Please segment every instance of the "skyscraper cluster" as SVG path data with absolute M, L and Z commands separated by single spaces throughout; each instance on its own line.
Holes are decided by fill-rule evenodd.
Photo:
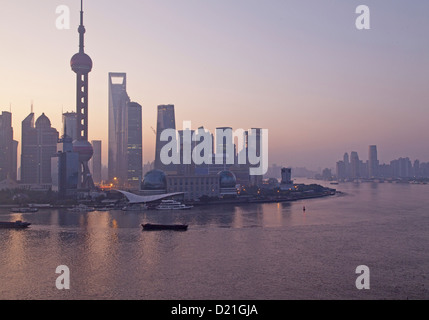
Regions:
M 343 160 L 336 162 L 336 172 L 337 180 L 342 181 L 349 181 L 363 179 L 392 179 L 415 178 L 424 178 L 429 177 L 429 163 L 422 163 L 418 160 L 415 160 L 413 164 L 408 157 L 396 159 L 387 164 L 380 164 L 377 153 L 377 147 L 374 145 L 370 145 L 368 149 L 368 160 L 365 162 L 359 159 L 358 153 L 354 151 L 350 153 L 350 158 L 348 153 L 344 153 Z
M 237 148 L 233 135 L 225 134 L 219 137 L 213 142 L 215 136 L 201 126 L 196 131 L 189 128 L 177 129 L 179 163 L 162 163 L 161 152 L 170 141 L 162 141 L 161 134 L 166 129 L 176 129 L 174 104 L 158 105 L 157 116 L 156 139 L 154 169 L 146 174 L 142 186 L 145 193 L 152 194 L 156 192 L 184 192 L 186 200 L 194 200 L 204 196 L 210 197 L 215 196 L 233 196 L 237 194 L 236 184 L 257 186 L 262 184 L 262 175 L 250 175 L 249 169 L 253 166 L 248 162 L 249 146 L 249 134 L 256 142 L 256 150 L 251 150 L 257 156 L 261 156 L 260 143 L 262 129 L 252 129 L 248 131 L 243 131 L 243 141 L 237 141 L 244 148 Z M 211 137 L 211 150 L 205 149 L 200 150 L 199 156 L 209 160 L 202 163 L 196 163 L 193 157 L 185 161 L 185 155 L 193 154 L 198 143 L 190 138 L 194 136 L 194 132 L 196 137 L 203 136 L 204 141 L 207 137 Z M 232 131 L 231 127 L 217 127 L 216 129 L 222 132 Z M 237 160 L 246 158 L 244 163 Z M 184 142 L 187 138 L 190 144 Z M 169 150 L 170 156 L 174 150 Z

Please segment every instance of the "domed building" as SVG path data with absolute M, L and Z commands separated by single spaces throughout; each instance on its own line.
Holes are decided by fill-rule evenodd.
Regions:
M 43 113 L 42 114 L 42 115 L 38 117 L 35 123 L 35 127 L 38 128 L 51 128 L 51 123 L 48 117 Z
M 219 182 L 220 192 L 220 196 L 224 197 L 225 196 L 236 196 L 237 194 L 237 188 L 236 190 L 237 180 L 235 175 L 233 172 L 226 170 L 218 172 Z
M 34 123 L 34 114 L 32 111 L 22 122 L 21 159 L 21 181 L 23 184 L 34 185 L 44 188 L 49 188 L 52 186 L 51 167 L 51 157 L 57 153 L 57 143 L 60 135 L 56 129 L 51 127 L 51 122 L 47 116 L 43 113 Z
M 218 174 L 219 178 L 219 182 L 220 188 L 235 188 L 236 184 L 236 178 L 234 174 L 230 171 L 224 170 L 225 171 L 220 171 Z
M 141 184 L 141 189 L 142 193 L 146 195 L 167 193 L 167 179 L 166 175 L 163 171 L 156 169 L 155 169 L 146 173 Z

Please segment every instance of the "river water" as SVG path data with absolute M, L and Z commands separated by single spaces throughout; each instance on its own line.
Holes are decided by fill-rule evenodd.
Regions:
M 80 213 L 52 209 L 26 214 L 10 213 L 8 209 L 0 209 L 0 221 L 21 219 L 32 223 L 29 229 L 21 230 L 0 229 L 0 299 L 176 299 L 180 300 L 245 299 L 429 299 L 429 185 L 378 183 L 345 183 L 333 186 L 344 194 L 324 198 L 284 203 L 213 206 L 197 208 L 186 211 L 166 212 L 156 211 L 134 212 L 113 211 Z M 190 228 L 186 232 L 164 231 L 142 231 L 141 224 L 146 222 L 163 223 L 188 223 Z M 70 271 L 70 290 L 59 290 L 56 286 L 56 267 L 66 265 Z M 369 269 L 369 289 L 357 290 L 356 285 L 356 267 L 365 264 Z

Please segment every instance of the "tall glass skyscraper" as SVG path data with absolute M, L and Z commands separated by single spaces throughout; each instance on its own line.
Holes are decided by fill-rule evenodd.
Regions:
M 66 112 L 62 114 L 63 130 L 63 135 L 66 135 L 72 139 L 72 141 L 78 140 L 77 139 L 77 113 L 75 112 Z
M 361 177 L 360 170 L 360 162 L 359 157 L 357 152 L 353 151 L 352 151 L 350 155 L 350 161 L 351 173 L 351 177 L 352 179 L 356 179 Z
M 108 128 L 108 178 L 110 181 L 118 179 L 123 185 L 127 179 L 127 161 L 126 157 L 127 153 L 128 123 L 128 115 L 127 104 L 130 100 L 126 90 L 126 73 L 109 73 L 109 81 L 108 85 L 109 103 L 108 109 L 109 114 L 108 119 L 109 123 Z
M 160 137 L 163 130 L 168 129 L 176 129 L 175 122 L 175 118 L 174 105 L 158 105 L 157 122 L 156 137 L 155 158 L 155 162 L 154 166 L 156 170 L 157 169 L 165 171 L 166 173 L 175 174 L 177 173 L 177 167 L 175 164 L 171 164 L 167 165 L 163 164 L 160 158 L 160 153 L 164 145 L 169 142 L 164 141 L 160 141 Z
M 127 83 L 126 73 L 109 73 L 109 127 L 108 166 L 108 179 L 126 187 L 139 187 L 142 176 L 142 109 L 141 105 L 135 102 L 131 102 L 126 89 L 126 81 Z
M 139 188 L 142 177 L 142 165 L 143 161 L 142 146 L 142 109 L 141 105 L 135 102 L 130 102 L 127 104 L 128 114 L 128 124 L 127 159 L 127 175 L 128 185 L 131 187 L 135 187 Z
M 0 181 L 4 180 L 8 178 L 15 180 L 17 179 L 16 160 L 16 151 L 14 145 L 13 135 L 12 120 L 12 114 L 9 112 L 3 112 L 0 116 Z
M 370 145 L 369 147 L 368 166 L 368 170 L 369 176 L 370 178 L 379 176 L 378 175 L 378 171 L 379 163 L 377 155 L 377 149 L 376 145 Z

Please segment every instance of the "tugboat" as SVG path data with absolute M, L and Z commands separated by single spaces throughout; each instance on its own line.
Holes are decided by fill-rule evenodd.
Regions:
M 11 228 L 20 229 L 27 228 L 31 223 L 20 221 L 22 220 L 18 220 L 14 222 L 12 222 L 0 221 L 0 228 Z
M 182 231 L 186 231 L 188 227 L 188 225 L 180 224 L 169 225 L 159 224 L 152 224 L 146 223 L 148 224 L 142 224 L 143 230 L 169 230 Z

